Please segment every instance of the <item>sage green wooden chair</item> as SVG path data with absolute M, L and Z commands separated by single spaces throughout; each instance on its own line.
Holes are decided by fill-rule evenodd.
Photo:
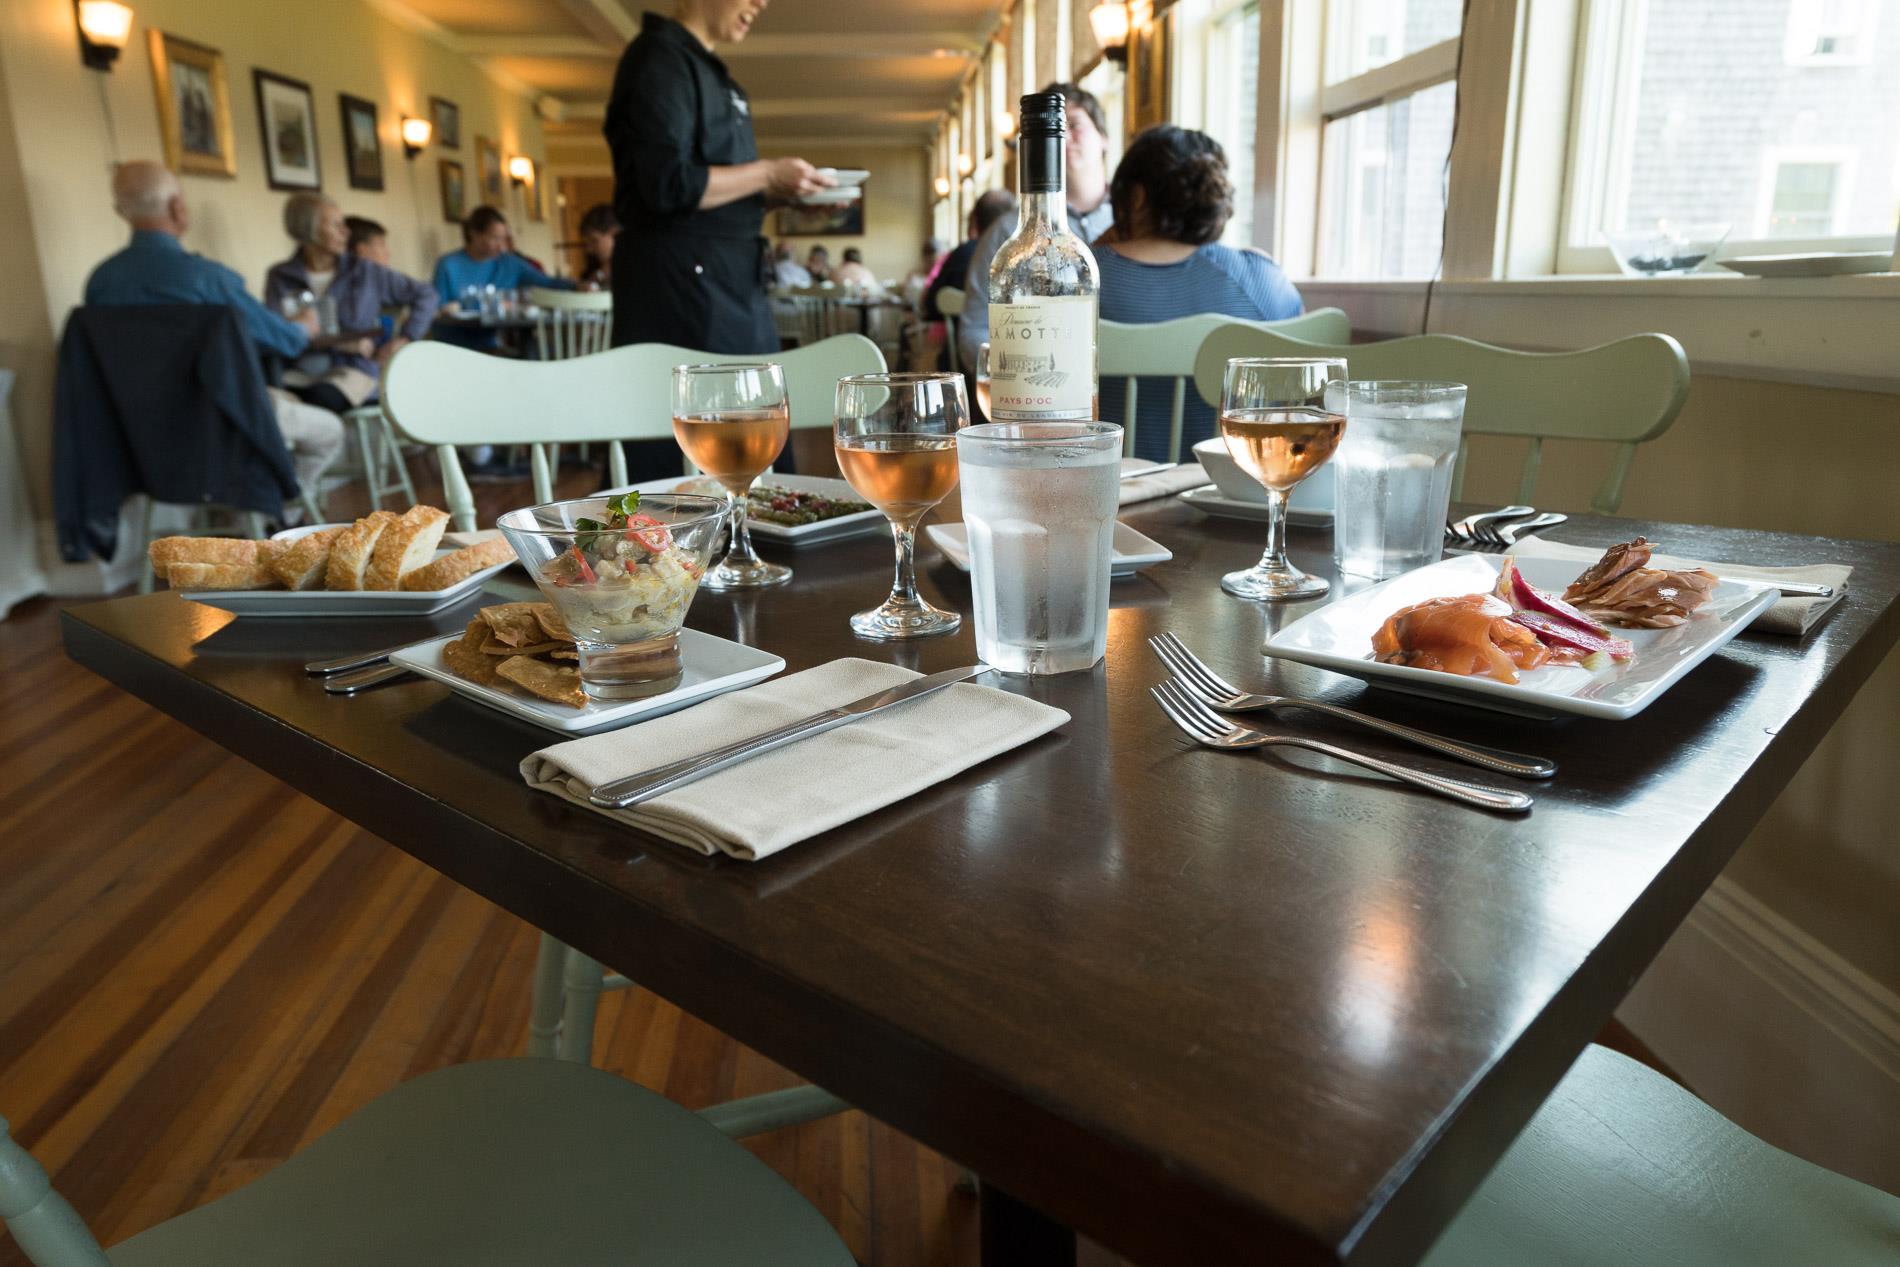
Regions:
M 599 442 L 608 444 L 610 483 L 627 483 L 625 457 L 620 440 L 672 439 L 671 370 L 678 364 L 769 360 L 784 366 L 794 428 L 832 427 L 837 379 L 847 374 L 883 372 L 886 362 L 874 342 L 849 333 L 769 356 L 738 356 L 710 353 L 664 344 L 637 344 L 567 360 L 535 363 L 490 356 L 434 341 L 411 343 L 395 355 L 385 373 L 382 408 L 401 438 L 437 446 L 448 507 L 458 532 L 477 528 L 473 496 L 460 463 L 457 445 L 528 445 L 536 502 L 553 501 L 553 455 L 562 443 Z
M 544 361 L 569 359 L 607 351 L 611 343 L 613 296 L 609 291 L 565 291 L 533 286 L 525 292 L 525 300 L 537 308 L 535 334 L 538 359 Z M 584 463 L 590 460 L 590 445 L 584 442 L 579 445 L 580 460 Z M 551 456 L 554 469 L 558 471 L 560 463 L 557 445 Z
M 1137 376 L 1172 379 L 1172 408 L 1169 443 L 1164 461 L 1180 461 L 1187 381 L 1195 375 L 1199 350 L 1213 331 L 1236 325 L 1322 343 L 1346 343 L 1350 338 L 1349 318 L 1340 308 L 1326 308 L 1274 322 L 1246 321 L 1222 314 L 1200 314 L 1157 323 L 1137 324 L 1100 320 L 1098 331 L 1098 371 L 1100 379 L 1123 378 L 1125 397 L 1123 414 L 1124 452 L 1131 457 L 1135 453 L 1137 406 Z
M 937 304 L 945 322 L 947 365 L 950 372 L 963 373 L 964 369 L 960 364 L 958 329 L 966 302 L 966 293 L 962 288 L 946 287 L 938 292 Z M 976 367 L 970 367 L 973 373 Z
M 1615 446 L 1608 471 L 1595 490 L 1590 509 L 1606 515 L 1618 511 L 1637 446 L 1660 437 L 1673 423 L 1687 395 L 1690 375 L 1686 356 L 1676 339 L 1661 333 L 1638 334 L 1580 351 L 1556 353 L 1519 352 L 1452 335 L 1428 334 L 1366 344 L 1314 341 L 1230 325 L 1209 334 L 1196 359 L 1195 384 L 1203 399 L 1219 408 L 1223 372 L 1228 358 L 1248 356 L 1341 356 L 1354 380 L 1418 379 L 1460 382 L 1469 386 L 1461 444 L 1453 478 L 1453 498 L 1461 496 L 1471 435 L 1519 437 L 1529 442 L 1515 501 L 1532 504 L 1546 439 L 1594 441 Z
M 34 1267 L 519 1267 L 524 1264 L 614 1264 L 618 1267 L 716 1267 L 768 1263 L 780 1267 L 854 1267 L 853 1256 L 820 1214 L 766 1165 L 698 1116 L 645 1089 L 605 1072 L 557 1061 L 522 1059 L 457 1065 L 418 1077 L 386 1093 L 261 1178 L 219 1200 L 159 1224 L 103 1251 L 69 1204 L 51 1189 L 45 1171 L 0 1127 L 0 1216 Z
M 1751 1136 L 1665 1077 L 1607 1048 L 1589 1047 L 1422 1261 L 1420 1267 L 1885 1267 L 1900 1262 L 1900 1199 L 1797 1158 Z

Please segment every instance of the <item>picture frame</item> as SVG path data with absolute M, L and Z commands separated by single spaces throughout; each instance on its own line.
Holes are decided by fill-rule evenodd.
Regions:
M 322 185 L 314 97 L 308 83 L 259 68 L 252 69 L 265 159 L 267 183 L 271 189 L 282 191 L 320 190 Z
M 545 207 L 542 188 L 542 166 L 530 157 L 531 175 L 522 189 L 522 197 L 525 219 L 534 222 L 541 222 L 545 220 Z
M 476 159 L 477 191 L 481 202 L 498 208 L 503 205 L 506 191 L 500 151 L 494 140 L 478 135 L 474 139 Z
M 374 102 L 340 93 L 339 100 L 347 180 L 350 188 L 381 192 L 384 188 L 384 177 L 377 107 Z
M 459 160 L 441 159 L 439 163 L 439 188 L 444 220 L 450 223 L 460 224 L 468 215 L 466 178 L 463 164 Z
M 864 197 L 846 203 L 809 206 L 787 206 L 777 210 L 777 234 L 789 237 L 812 236 L 862 236 L 865 232 Z
M 161 138 L 167 166 L 177 173 L 234 178 L 237 172 L 234 133 L 224 62 L 221 51 L 154 29 L 147 32 Z
M 1169 120 L 1169 25 L 1172 13 L 1163 13 L 1141 28 L 1130 32 L 1129 40 L 1126 139 L 1130 139 L 1144 129 Z
M 433 143 L 442 148 L 459 150 L 461 138 L 459 105 L 443 98 L 431 96 L 429 100 Z

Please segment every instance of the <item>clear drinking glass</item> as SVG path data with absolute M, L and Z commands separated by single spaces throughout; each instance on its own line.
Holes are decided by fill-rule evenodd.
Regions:
M 970 424 L 969 408 L 962 375 L 951 373 L 884 373 L 850 376 L 838 380 L 835 415 L 835 450 L 842 473 L 858 494 L 881 509 L 891 521 L 896 547 L 896 574 L 890 595 L 880 607 L 855 614 L 849 622 L 857 635 L 874 640 L 901 640 L 954 632 L 961 625 L 960 615 L 932 607 L 917 594 L 914 577 L 914 536 L 918 522 L 958 484 L 957 433 Z
M 1346 429 L 1346 418 L 1326 405 L 1327 384 L 1346 380 L 1346 362 L 1339 358 L 1233 358 L 1226 365 L 1219 429 L 1229 453 L 1238 465 L 1268 490 L 1268 547 L 1255 568 L 1223 576 L 1221 589 L 1242 598 L 1272 601 L 1312 597 L 1327 592 L 1330 583 L 1291 566 L 1285 555 L 1287 501 L 1290 491 L 1334 454 Z
M 977 650 L 980 660 L 1005 673 L 1052 674 L 1089 669 L 1105 654 L 1111 559 L 1119 491 L 1122 427 L 1089 422 L 989 423 L 967 429 L 957 439 L 963 506 L 968 534 Z
M 1463 384 L 1397 380 L 1336 382 L 1327 385 L 1327 407 L 1348 417 L 1348 431 L 1336 454 L 1334 557 L 1339 572 L 1381 580 L 1433 563 L 1440 557 L 1467 390 Z
M 704 588 L 716 590 L 747 589 L 783 584 L 791 579 L 792 569 L 760 560 L 752 547 L 746 513 L 747 493 L 754 481 L 779 457 L 789 437 L 789 403 L 781 365 L 765 362 L 680 365 L 673 370 L 673 428 L 687 458 L 726 488 L 730 509 L 730 545 L 725 559 L 703 579 Z
M 975 390 L 980 417 L 985 423 L 990 420 L 991 379 L 989 362 L 990 346 L 988 342 L 980 343 L 974 373 Z

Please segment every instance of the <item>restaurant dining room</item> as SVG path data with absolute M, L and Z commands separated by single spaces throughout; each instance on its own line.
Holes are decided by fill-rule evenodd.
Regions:
M 1900 1267 L 1900 2 L 1853 0 L 0 0 L 0 1161 L 1 1267 Z

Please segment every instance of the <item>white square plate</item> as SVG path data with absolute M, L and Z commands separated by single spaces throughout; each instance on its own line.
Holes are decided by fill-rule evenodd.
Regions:
M 1111 577 L 1131 577 L 1141 568 L 1168 561 L 1173 557 L 1171 550 L 1117 521 L 1112 546 Z M 967 525 L 961 522 L 950 524 L 933 524 L 925 527 L 925 534 L 957 568 L 965 572 L 970 571 Z
M 792 544 L 813 544 L 889 531 L 889 520 L 874 507 L 865 511 L 804 525 L 789 526 L 749 517 L 749 528 L 755 538 Z M 798 491 L 809 492 L 836 500 L 862 502 L 863 498 L 842 479 L 791 474 L 766 473 L 758 482 Z M 681 491 L 681 486 L 711 480 L 707 475 L 688 477 L 669 477 L 602 491 L 591 496 L 605 496 L 631 490 L 658 493 Z M 683 490 L 695 493 L 697 487 Z
M 1701 612 L 1671 629 L 1616 629 L 1636 648 L 1632 662 L 1595 672 L 1575 666 L 1544 668 L 1519 674 L 1519 684 L 1375 662 L 1372 658 L 1371 638 L 1393 611 L 1428 599 L 1491 591 L 1501 570 L 1502 556 L 1469 555 L 1440 561 L 1334 601 L 1282 629 L 1265 643 L 1266 654 L 1362 678 L 1376 686 L 1527 716 L 1549 718 L 1566 714 L 1616 720 L 1629 719 L 1746 627 L 1778 598 L 1778 589 L 1759 582 L 1724 579 Z M 1582 570 L 1571 560 L 1519 559 L 1521 575 L 1540 590 L 1560 593 Z
M 1210 486 L 1189 490 L 1179 495 L 1181 501 L 1210 516 L 1262 523 L 1266 522 L 1268 508 L 1266 502 L 1243 501 L 1226 497 L 1215 487 Z M 1303 509 L 1296 505 L 1290 505 L 1287 521 L 1290 525 L 1313 527 L 1329 527 L 1335 522 L 1332 510 Z
M 245 617 L 314 617 L 426 615 L 451 606 L 479 592 L 487 580 L 513 564 L 511 560 L 472 574 L 453 587 L 435 591 L 329 591 L 325 590 L 179 591 L 183 597 Z M 290 541 L 327 527 L 348 525 L 306 525 L 274 534 L 273 540 Z M 436 558 L 451 551 L 439 548 Z
M 443 658 L 444 647 L 462 636 L 459 632 L 390 654 L 390 662 L 437 681 L 478 702 L 541 727 L 570 736 L 594 734 L 683 709 L 702 700 L 756 683 L 782 671 L 786 663 L 778 656 L 686 627 L 680 633 L 683 674 L 681 685 L 671 692 L 634 700 L 614 702 L 589 701 L 579 710 L 498 687 L 480 685 L 452 673 Z

